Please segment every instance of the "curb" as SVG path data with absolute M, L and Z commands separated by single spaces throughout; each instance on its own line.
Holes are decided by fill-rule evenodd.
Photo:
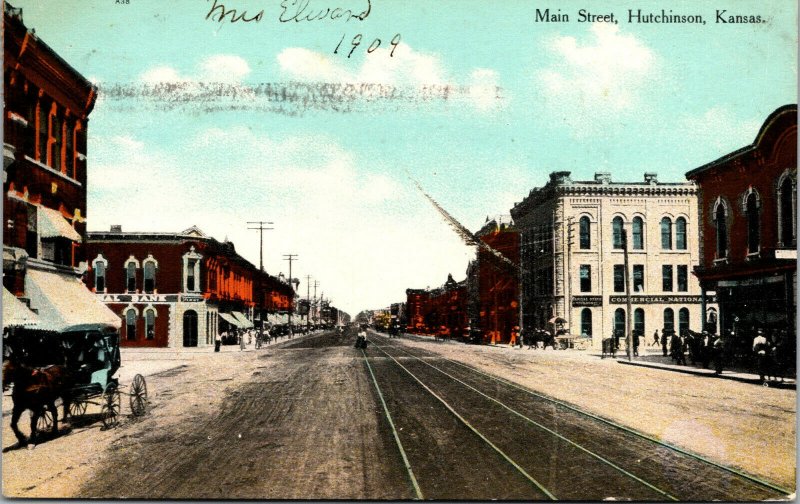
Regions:
M 739 376 L 732 374 L 717 374 L 710 370 L 707 372 L 696 369 L 682 368 L 673 366 L 655 365 L 647 363 L 621 360 L 617 360 L 618 364 L 642 367 L 661 370 L 706 377 L 729 380 L 745 383 L 768 386 L 769 388 L 790 389 L 796 389 L 796 383 L 790 382 L 774 382 L 764 383 L 756 375 L 746 376 Z

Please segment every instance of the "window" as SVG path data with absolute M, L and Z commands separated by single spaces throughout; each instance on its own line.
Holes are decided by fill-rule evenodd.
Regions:
M 136 340 L 136 312 L 132 307 L 126 311 L 126 334 L 128 340 Z
M 675 240 L 676 250 L 687 250 L 687 234 L 686 221 L 683 217 L 679 217 L 675 222 L 675 234 L 676 232 Z
M 634 317 L 633 326 L 634 332 L 640 336 L 645 336 L 645 316 L 643 308 L 637 308 L 634 312 Z
M 679 332 L 682 333 L 689 330 L 689 310 L 686 308 L 681 308 L 679 311 Z
M 97 261 L 94 268 L 95 270 L 95 292 L 105 292 L 106 288 L 106 265 L 105 261 Z
M 760 239 L 759 206 L 757 194 L 751 191 L 746 200 L 746 207 L 748 231 L 748 253 L 752 254 L 759 251 Z
M 661 221 L 661 241 L 663 250 L 672 250 L 672 221 L 668 217 L 664 217 Z
M 37 160 L 43 163 L 47 164 L 47 151 L 49 131 L 49 124 L 47 107 L 44 101 L 40 100 L 38 104 L 37 123 L 38 138 L 37 139 Z
M 186 285 L 188 291 L 195 291 L 195 268 L 196 260 L 190 259 L 188 262 L 187 270 L 187 274 Z
M 639 217 L 635 217 L 632 224 L 633 246 L 633 250 L 644 250 L 644 228 L 643 219 Z
M 673 292 L 673 269 L 672 265 L 662 265 L 662 290 L 665 292 Z
M 592 311 L 588 308 L 584 308 L 581 312 L 581 335 L 589 337 L 592 336 Z
M 580 292 L 591 292 L 591 265 L 580 265 Z
M 154 260 L 143 260 L 144 266 L 144 292 L 149 294 L 154 292 L 155 286 L 156 264 Z
M 644 292 L 644 265 L 633 265 L 633 292 Z
M 155 322 L 155 310 L 151 308 L 145 311 L 145 327 L 146 325 L 145 335 L 147 340 L 154 340 Z
M 719 199 L 718 199 L 715 207 L 714 216 L 716 232 L 716 238 L 717 258 L 719 259 L 726 258 L 728 254 L 727 221 L 727 209 L 724 203 Z
M 136 263 L 132 261 L 129 261 L 126 266 L 126 285 L 128 293 L 132 293 L 136 292 Z
M 621 217 L 617 216 L 612 221 L 612 227 L 613 249 L 623 249 L 623 221 Z
M 49 140 L 50 152 L 50 165 L 56 170 L 61 171 L 62 167 L 61 162 L 62 132 L 62 126 L 58 115 L 57 114 L 57 110 L 54 110 L 52 115 L 50 116 L 51 120 L 51 136 Z
M 779 221 L 780 227 L 779 246 L 788 247 L 794 244 L 795 240 L 796 227 L 795 214 L 795 191 L 794 182 L 790 176 L 785 176 L 784 180 L 780 183 L 778 190 L 779 205 L 778 210 L 780 218 Z
M 614 320 L 614 337 L 624 337 L 625 335 L 626 320 L 625 319 L 625 310 L 621 308 L 615 309 Z
M 614 279 L 613 277 L 614 287 L 614 292 L 625 292 L 624 277 L 624 265 L 614 265 L 613 271 Z
M 663 332 L 669 334 L 674 333 L 674 311 L 670 308 L 666 308 L 663 313 L 664 323 L 663 328 Z
M 590 249 L 591 245 L 590 222 L 589 218 L 585 216 L 581 217 L 579 222 L 580 244 L 580 249 Z
M 677 265 L 677 292 L 688 292 L 688 265 Z
M 73 141 L 73 137 L 74 133 L 70 122 L 66 122 L 65 127 L 66 131 L 65 140 L 65 157 L 64 161 L 65 173 L 73 177 L 75 176 L 73 169 L 74 154 Z

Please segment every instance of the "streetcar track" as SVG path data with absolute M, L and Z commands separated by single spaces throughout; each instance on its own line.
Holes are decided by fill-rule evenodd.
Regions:
M 539 423 L 507 405 L 448 373 L 424 360 L 418 358 L 412 354 L 397 346 L 389 345 L 393 348 L 404 351 L 407 354 L 464 386 L 486 398 L 529 423 L 567 443 L 616 470 L 637 482 L 649 488 L 669 500 L 678 501 L 678 498 L 631 473 L 598 454 L 567 438 L 555 431 Z M 390 355 L 384 351 L 382 347 L 376 344 L 375 347 L 379 349 L 387 355 Z
M 424 389 L 433 397 L 439 401 L 450 413 L 479 438 L 513 467 L 519 473 L 550 500 L 558 500 L 552 493 L 534 478 L 509 456 L 479 431 L 462 416 L 448 403 L 426 385 L 415 375 L 398 361 L 386 352 L 383 353 L 387 356 L 401 368 L 419 384 Z M 368 359 L 365 353 L 364 358 Z
M 736 469 L 714 461 L 700 455 L 662 441 L 644 433 L 617 423 L 554 398 L 538 393 L 506 379 L 489 374 L 474 367 L 441 355 L 435 354 L 437 358 L 456 365 L 496 382 L 506 385 L 531 395 L 539 399 L 574 412 L 580 415 L 605 424 L 623 432 L 630 434 L 673 452 L 683 455 L 700 462 L 705 463 L 746 480 L 759 486 L 780 493 L 782 498 L 793 493 L 793 492 L 770 482 Z M 438 370 L 422 358 L 405 349 L 405 345 L 389 345 L 392 347 L 401 350 L 410 356 Z M 431 352 L 426 349 L 422 352 Z

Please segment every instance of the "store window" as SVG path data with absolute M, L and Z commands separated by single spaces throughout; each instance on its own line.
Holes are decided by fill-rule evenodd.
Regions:
M 616 308 L 614 316 L 614 337 L 624 337 L 625 335 L 626 322 L 625 317 L 625 310 L 621 308 Z
M 636 308 L 634 311 L 634 319 L 633 328 L 636 334 L 641 337 L 645 337 L 645 314 L 643 308 Z
M 686 308 L 681 308 L 679 311 L 679 332 L 682 334 L 689 330 L 690 321 L 689 318 L 689 310 Z
M 580 249 L 590 249 L 591 245 L 590 219 L 586 216 L 581 217 L 579 222 L 580 244 Z
M 136 340 L 136 320 L 137 316 L 136 312 L 132 307 L 126 311 L 126 317 L 125 315 L 126 323 L 126 336 L 128 340 Z
M 674 333 L 675 328 L 674 325 L 674 311 L 670 308 L 665 308 L 663 314 L 663 333 L 670 334 Z
M 588 308 L 584 308 L 581 312 L 581 335 L 588 337 L 592 336 L 592 311 Z

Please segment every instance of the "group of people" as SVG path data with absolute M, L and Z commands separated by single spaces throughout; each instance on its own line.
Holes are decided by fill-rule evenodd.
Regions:
M 222 344 L 238 344 L 242 351 L 255 341 L 256 348 L 260 348 L 263 344 L 268 344 L 273 340 L 278 340 L 282 337 L 292 338 L 293 334 L 291 330 L 282 330 L 278 327 L 272 327 L 265 325 L 262 329 L 255 328 L 245 329 L 237 328 L 233 328 L 228 331 L 224 331 L 215 337 L 215 352 L 219 352 Z

